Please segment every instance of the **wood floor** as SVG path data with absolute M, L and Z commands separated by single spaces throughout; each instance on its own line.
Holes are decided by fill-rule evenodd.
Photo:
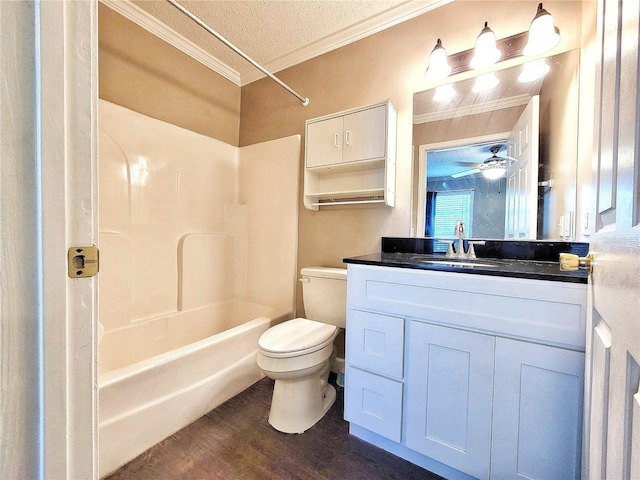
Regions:
M 338 479 L 343 480 L 408 479 L 439 479 L 442 478 L 348 434 L 348 424 L 342 419 L 343 403 L 343 389 L 339 387 L 336 403 L 321 421 L 302 435 L 279 433 L 269 425 L 267 419 L 273 385 L 273 381 L 266 377 L 245 391 L 134 459 L 106 478 L 112 480 L 206 480 L 210 479 L 289 480 Z

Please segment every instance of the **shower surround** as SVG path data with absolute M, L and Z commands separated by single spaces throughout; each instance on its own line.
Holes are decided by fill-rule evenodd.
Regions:
M 140 114 L 102 100 L 99 105 L 99 218 L 101 265 L 99 292 L 99 391 L 100 476 L 106 474 L 263 377 L 255 362 L 258 336 L 271 325 L 292 317 L 295 303 L 297 224 L 300 142 L 298 135 L 240 148 Z

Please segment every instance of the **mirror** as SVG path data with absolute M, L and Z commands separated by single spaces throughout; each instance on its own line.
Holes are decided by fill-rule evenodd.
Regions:
M 415 164 L 414 169 L 414 226 L 418 236 L 452 237 L 455 221 L 462 218 L 467 220 L 467 237 L 494 239 L 574 239 L 577 186 L 578 113 L 578 86 L 579 50 L 572 50 L 546 59 L 551 71 L 541 79 L 526 83 L 518 82 L 523 65 L 497 70 L 498 85 L 490 90 L 474 92 L 475 77 L 453 83 L 456 95 L 448 101 L 440 102 L 434 99 L 436 89 L 416 93 L 413 100 L 414 118 L 413 139 Z M 500 166 L 506 170 L 498 179 L 487 179 L 487 169 Z

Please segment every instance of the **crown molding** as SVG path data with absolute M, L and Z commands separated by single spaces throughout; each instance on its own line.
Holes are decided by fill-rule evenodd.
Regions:
M 353 25 L 283 56 L 262 65 L 271 73 L 280 71 L 352 43 L 423 14 L 453 2 L 455 0 L 409 0 L 399 6 Z M 265 76 L 257 70 L 254 74 L 242 75 L 242 85 L 248 84 Z
M 477 105 L 471 105 L 436 111 L 424 114 L 414 115 L 413 120 L 413 124 L 420 124 L 478 114 L 503 109 L 524 105 L 528 103 L 531 97 L 529 94 L 524 94 L 491 101 L 483 102 Z
M 242 85 L 240 73 L 233 69 L 187 39 L 134 4 L 127 0 L 98 0 L 102 3 L 149 32 L 176 48 L 240 87 Z
M 398 7 L 394 8 L 319 40 L 276 59 L 262 65 L 271 73 L 280 71 L 354 42 L 366 37 L 450 3 L 455 0 L 408 0 Z M 245 85 L 264 77 L 263 73 L 256 69 L 254 73 L 242 75 L 233 69 L 173 30 L 128 0 L 98 0 L 102 3 L 148 31 L 239 86 Z

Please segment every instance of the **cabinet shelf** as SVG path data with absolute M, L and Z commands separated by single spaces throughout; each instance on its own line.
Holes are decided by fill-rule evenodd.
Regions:
M 385 169 L 385 158 L 373 158 L 375 159 L 370 159 L 326 165 L 311 167 L 307 167 L 307 171 L 320 175 L 332 174 L 344 172 L 354 172 L 375 169 Z
M 353 199 L 361 197 L 364 198 L 372 197 L 384 197 L 384 190 L 383 188 L 373 188 L 371 189 L 348 190 L 314 193 L 311 192 L 306 195 L 310 201 L 332 200 L 339 199 Z M 382 202 L 385 198 L 381 198 Z
M 307 209 L 317 210 L 326 206 L 380 204 L 393 207 L 395 198 L 395 168 L 397 112 L 390 101 L 376 104 L 309 120 L 306 123 L 305 165 L 304 176 L 304 204 Z

